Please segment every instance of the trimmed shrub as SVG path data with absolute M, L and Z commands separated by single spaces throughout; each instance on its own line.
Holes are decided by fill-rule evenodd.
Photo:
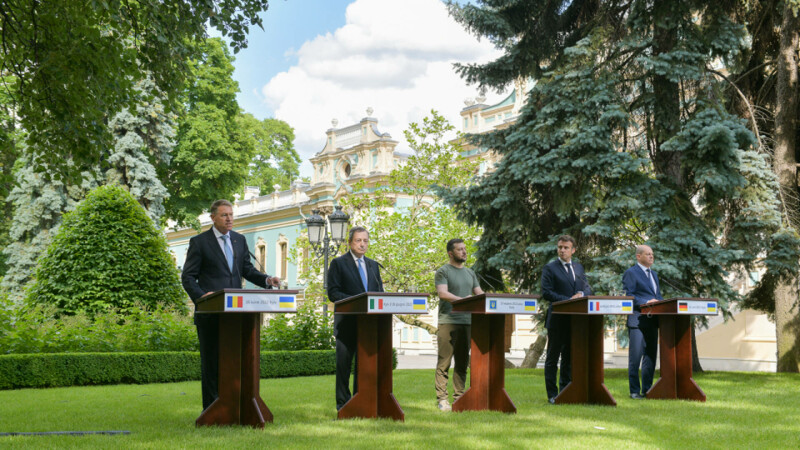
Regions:
M 0 355 L 0 389 L 33 388 L 130 383 L 139 384 L 193 380 L 200 380 L 200 358 L 198 352 L 155 352 L 123 353 L 25 354 L 19 355 Z M 262 378 L 274 378 L 331 374 L 335 372 L 335 353 L 332 349 L 323 351 L 261 352 L 260 374 Z
M 40 259 L 35 276 L 35 280 L 28 293 L 28 302 L 55 306 L 61 311 L 71 314 L 82 311 L 93 313 L 115 308 L 122 313 L 137 309 L 142 305 L 151 308 L 165 306 L 187 310 L 185 294 L 180 284 L 178 271 L 171 259 L 164 236 L 149 217 L 142 206 L 121 186 L 107 185 L 96 188 L 71 212 L 64 215 L 63 222 L 44 256 Z

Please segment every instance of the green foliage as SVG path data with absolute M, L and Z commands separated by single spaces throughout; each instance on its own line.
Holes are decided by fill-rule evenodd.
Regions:
M 65 386 L 128 383 L 147 383 L 192 380 L 200 379 L 200 363 L 199 352 L 163 352 L 153 353 L 69 353 L 0 355 L 0 389 L 35 388 Z
M 549 6 L 558 17 L 532 14 L 541 2 L 501 2 L 453 9 L 457 18 L 477 34 L 503 40 L 504 55 L 493 63 L 461 69 L 463 76 L 482 85 L 501 86 L 520 76 L 541 75 L 516 123 L 509 128 L 469 139 L 504 156 L 496 169 L 474 186 L 441 192 L 469 222 L 486 230 L 478 245 L 478 262 L 507 272 L 519 287 L 538 291 L 542 266 L 555 257 L 555 237 L 566 232 L 578 238 L 578 257 L 586 267 L 594 292 L 603 293 L 620 288 L 620 273 L 634 263 L 634 244 L 647 243 L 653 247 L 665 297 L 684 295 L 718 297 L 724 308 L 739 297 L 725 281 L 730 271 L 752 268 L 780 237 L 780 218 L 775 200 L 776 184 L 764 155 L 753 149 L 755 139 L 742 120 L 727 111 L 718 81 L 708 71 L 717 57 L 729 62 L 744 46 L 744 29 L 724 15 L 725 2 L 558 2 Z M 556 46 L 525 46 L 532 39 L 557 42 Z M 797 244 L 790 246 L 786 260 L 797 259 Z M 496 70 L 501 63 L 511 65 L 505 73 Z M 591 10 L 593 21 L 580 20 Z M 569 42 L 576 32 L 584 38 Z
M 25 158 L 17 162 L 19 167 L 15 172 L 15 185 L 7 199 L 7 203 L 13 206 L 14 213 L 9 226 L 9 245 L 3 249 L 3 254 L 7 260 L 8 268 L 0 286 L 17 301 L 21 301 L 25 287 L 29 284 L 39 258 L 45 252 L 57 230 L 64 212 L 72 210 L 77 202 L 94 183 L 87 179 L 82 186 L 71 186 L 57 180 L 48 181 L 43 174 L 37 173 Z
M 481 229 L 459 221 L 453 208 L 444 204 L 434 193 L 433 187 L 450 188 L 467 185 L 477 172 L 478 163 L 460 156 L 461 148 L 455 140 L 448 141 L 446 135 L 455 128 L 435 110 L 419 124 L 411 123 L 405 135 L 413 154 L 402 164 L 390 173 L 387 185 L 377 187 L 372 193 L 361 184 L 354 187 L 355 194 L 341 201 L 351 215 L 351 224 L 366 226 L 370 233 L 370 245 L 368 256 L 381 262 L 385 267 L 382 274 L 386 290 L 392 292 L 426 292 L 432 294 L 431 308 L 438 304 L 434 282 L 435 270 L 447 262 L 446 242 L 454 238 L 463 238 L 467 247 L 469 258 L 466 264 L 470 267 L 474 261 L 472 254 Z
M 189 224 L 198 227 L 197 216 L 207 207 L 211 199 L 229 198 L 242 188 L 242 182 L 248 175 L 248 165 L 252 158 L 253 148 L 246 145 L 246 137 L 238 123 L 239 108 L 236 98 L 238 83 L 232 79 L 233 69 L 232 58 L 221 39 L 215 38 L 196 45 L 193 57 L 189 63 L 190 82 L 182 99 L 186 110 L 178 121 L 177 144 L 173 151 L 173 157 L 170 165 L 160 169 L 159 176 L 171 195 L 165 204 L 168 217 L 175 219 L 181 225 Z
M 188 74 L 186 61 L 194 43 L 206 38 L 208 24 L 228 36 L 235 52 L 247 45 L 245 37 L 251 25 L 263 25 L 258 13 L 267 9 L 267 0 L 192 0 L 173 2 L 146 0 L 131 2 L 125 0 L 44 2 L 36 0 L 2 1 L 0 21 L 3 69 L 0 81 L 13 95 L 20 123 L 29 133 L 29 154 L 33 156 L 32 163 L 38 173 L 48 169 L 55 175 L 69 173 L 73 181 L 78 179 L 81 171 L 96 164 L 112 140 L 104 121 L 125 106 L 134 109 L 135 82 L 150 76 L 173 106 Z
M 200 357 L 198 352 L 145 352 L 135 353 L 122 352 L 118 353 L 73 353 L 0 355 L 0 389 L 38 388 L 64 386 L 74 386 L 131 383 L 141 384 L 169 382 L 200 379 Z M 289 351 L 262 352 L 260 356 L 260 377 L 265 378 L 274 378 L 330 374 L 335 372 L 335 352 L 331 350 L 318 351 Z
M 69 314 L 84 311 L 91 314 L 113 308 L 125 313 L 140 309 L 142 304 L 151 309 L 162 306 L 181 309 L 186 307 L 186 298 L 179 281 L 178 272 L 169 255 L 163 234 L 156 228 L 143 209 L 129 193 L 119 186 L 102 186 L 92 191 L 72 212 L 65 215 L 63 222 L 37 269 L 34 283 L 28 292 L 28 301 L 34 304 L 54 305 L 61 312 Z
M 265 194 L 272 191 L 275 185 L 279 185 L 281 189 L 288 189 L 291 183 L 299 174 L 300 156 L 294 148 L 293 142 L 295 137 L 293 128 L 284 121 L 270 118 L 260 121 L 250 114 L 244 113 L 237 116 L 237 122 L 245 141 L 245 147 L 254 149 L 254 155 L 249 166 L 249 173 L 244 184 L 248 186 L 256 186 L 260 188 L 261 193 Z
M 167 167 L 171 160 L 171 153 L 175 143 L 174 121 L 165 111 L 164 106 L 159 98 L 155 96 L 156 90 L 152 80 L 146 79 L 136 84 L 139 100 L 134 113 L 126 109 L 115 115 L 108 124 L 114 136 L 114 145 L 105 161 L 108 168 L 105 172 L 105 183 L 110 184 L 118 184 L 126 188 L 131 194 L 147 211 L 149 216 L 157 223 L 164 212 L 163 202 L 168 195 L 164 186 L 158 177 L 156 167 Z
M 307 299 L 297 310 L 297 314 L 282 314 L 269 320 L 268 324 L 262 327 L 261 334 L 261 349 L 266 350 L 318 350 L 333 349 L 335 345 L 333 333 L 333 315 L 329 313 L 326 317 L 316 311 L 317 302 Z
M 99 312 L 91 316 L 85 313 L 66 315 L 54 319 L 58 311 L 54 306 L 15 307 L 5 300 L 0 306 L 0 354 L 91 352 L 190 351 L 198 350 L 196 331 L 191 318 L 182 311 L 158 309 L 148 310 L 144 308 L 132 309 L 123 315 L 114 309 Z
M 4 248 L 12 242 L 9 234 L 14 204 L 7 200 L 14 183 L 14 167 L 19 153 L 18 142 L 21 133 L 17 130 L 16 123 L 13 113 L 13 105 L 7 91 L 0 90 L 0 205 L 2 205 L 2 218 L 0 218 L 0 248 Z M 0 277 L 4 276 L 7 270 L 7 255 L 0 252 Z

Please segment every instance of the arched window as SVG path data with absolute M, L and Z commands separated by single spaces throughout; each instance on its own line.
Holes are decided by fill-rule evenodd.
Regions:
M 266 273 L 266 258 L 267 254 L 266 247 L 266 242 L 260 236 L 256 244 L 256 249 L 255 253 L 257 270 Z

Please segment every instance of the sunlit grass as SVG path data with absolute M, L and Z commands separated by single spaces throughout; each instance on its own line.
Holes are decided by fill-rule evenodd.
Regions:
M 65 448 L 253 448 L 270 447 L 353 448 L 532 448 L 594 447 L 609 448 L 650 447 L 669 448 L 795 448 L 800 442 L 800 375 L 748 373 L 706 373 L 695 378 L 710 399 L 705 403 L 681 401 L 635 401 L 627 398 L 627 376 L 623 370 L 607 370 L 605 383 L 617 400 L 618 407 L 549 405 L 546 401 L 542 370 L 507 370 L 507 391 L 519 410 L 514 416 L 494 412 L 442 413 L 436 409 L 432 370 L 395 370 L 395 395 L 406 413 L 405 423 L 386 420 L 335 420 L 333 376 L 261 380 L 262 397 L 273 412 L 276 421 L 261 430 L 240 427 L 194 428 L 194 421 L 200 412 L 200 382 L 0 391 L 0 432 L 22 432 L 87 430 L 128 430 L 132 434 L 109 436 L 24 436 L 0 437 L 0 447 Z

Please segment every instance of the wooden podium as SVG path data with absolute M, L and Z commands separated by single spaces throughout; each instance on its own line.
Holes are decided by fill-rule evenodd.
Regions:
M 539 295 L 491 294 L 487 293 L 464 298 L 452 302 L 454 313 L 472 313 L 471 325 L 470 387 L 452 406 L 453 411 L 468 411 L 491 410 L 509 413 L 516 413 L 516 407 L 504 388 L 505 355 L 504 348 L 504 336 L 506 316 L 518 314 L 536 314 Z
M 692 378 L 692 341 L 690 315 L 718 315 L 718 303 L 717 299 L 695 298 L 672 298 L 641 306 L 641 315 L 658 316 L 659 324 L 660 377 L 646 394 L 647 399 L 679 399 L 694 400 L 704 402 L 707 397 Z
M 198 302 L 196 308 L 195 314 L 219 314 L 219 369 L 218 386 L 219 396 L 196 420 L 196 426 L 217 425 L 248 425 L 263 429 L 265 422 L 273 422 L 273 415 L 260 397 L 259 391 L 260 371 L 260 339 L 261 313 L 296 313 L 296 290 L 225 289 L 216 292 Z
M 571 364 L 572 380 L 555 399 L 555 404 L 596 404 L 616 406 L 616 402 L 604 384 L 604 319 L 603 315 L 630 315 L 633 310 L 633 297 L 623 296 L 587 296 L 553 303 L 553 314 L 571 314 Z
M 389 418 L 404 421 L 404 413 L 392 393 L 392 314 L 426 314 L 428 310 L 428 294 L 414 293 L 390 293 L 368 292 L 343 299 L 335 302 L 334 314 L 357 314 L 357 362 L 356 367 L 358 383 L 357 391 L 353 396 L 338 412 L 338 419 L 357 418 Z

